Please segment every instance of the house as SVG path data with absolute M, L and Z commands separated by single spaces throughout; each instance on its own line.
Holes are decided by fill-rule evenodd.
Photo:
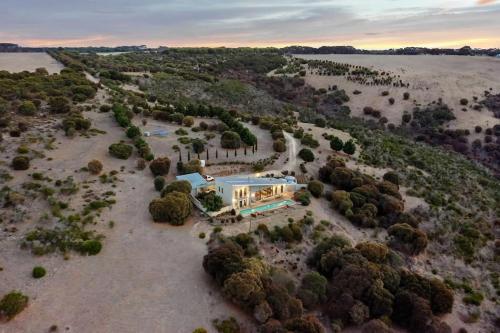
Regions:
M 239 176 L 217 177 L 210 182 L 198 173 L 194 173 L 186 175 L 177 176 L 177 180 L 186 180 L 190 182 L 192 187 L 192 196 L 195 197 L 199 194 L 205 192 L 213 192 L 220 196 L 226 208 L 233 209 L 238 211 L 247 208 L 253 208 L 280 199 L 291 198 L 294 192 L 306 186 L 302 184 L 298 184 L 295 177 L 289 176 L 280 178 L 268 177 Z

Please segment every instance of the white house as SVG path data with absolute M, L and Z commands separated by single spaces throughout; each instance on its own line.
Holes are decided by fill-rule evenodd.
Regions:
M 290 176 L 283 178 L 270 178 L 248 177 L 239 176 L 235 177 L 225 177 L 215 178 L 215 191 L 217 195 L 221 196 L 225 205 L 231 206 L 236 210 L 254 206 L 286 196 L 290 196 L 302 186 L 298 184 L 295 178 Z
M 192 187 L 192 196 L 195 197 L 200 193 L 205 192 L 214 192 L 221 197 L 225 206 L 237 210 L 241 210 L 247 208 L 253 208 L 283 198 L 290 198 L 294 192 L 306 186 L 302 184 L 298 184 L 295 177 L 289 176 L 281 178 L 275 178 L 269 177 L 265 178 L 248 176 L 239 176 L 215 177 L 214 181 L 208 182 L 198 173 L 194 173 L 186 175 L 176 176 L 177 180 L 186 180 L 190 182 Z

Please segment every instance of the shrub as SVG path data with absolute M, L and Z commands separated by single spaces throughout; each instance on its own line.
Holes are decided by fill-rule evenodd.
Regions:
M 103 168 L 103 164 L 98 160 L 92 160 L 88 163 L 87 167 L 90 173 L 96 175 L 100 174 Z
M 187 116 L 182 119 L 182 121 L 183 125 L 187 127 L 190 127 L 194 125 L 194 118 L 191 116 Z
M 32 273 L 33 278 L 38 279 L 44 277 L 46 275 L 46 271 L 44 267 L 38 266 L 37 266 L 33 268 Z
M 132 125 L 127 129 L 126 134 L 128 138 L 133 139 L 139 136 L 141 136 L 141 132 L 139 128 L 136 126 Z
M 384 91 L 380 94 L 383 96 L 388 96 L 389 94 L 389 92 L 388 91 Z
M 192 187 L 190 182 L 186 180 L 180 180 L 178 181 L 174 181 L 167 185 L 165 189 L 163 190 L 162 195 L 163 196 L 167 194 L 175 191 L 177 192 L 181 192 L 186 194 L 190 194 L 192 189 Z
M 340 151 L 343 149 L 344 145 L 343 141 L 339 138 L 334 136 L 331 140 L 330 143 L 330 145 L 331 149 L 336 151 Z
M 191 213 L 191 202 L 189 196 L 185 193 L 173 191 L 161 198 L 155 199 L 149 204 L 149 211 L 155 222 L 166 222 L 173 225 L 183 225 L 186 219 Z
M 285 152 L 286 150 L 286 144 L 284 140 L 280 139 L 276 140 L 275 140 L 273 144 L 273 149 L 277 152 Z
M 346 154 L 353 155 L 355 153 L 356 147 L 353 141 L 351 139 L 344 144 L 343 150 Z
M 313 152 L 309 149 L 308 148 L 304 148 L 299 151 L 298 156 L 306 162 L 310 162 L 314 161 L 315 157 Z
M 305 306 L 309 308 L 312 308 L 321 303 L 325 301 L 327 297 L 327 279 L 321 275 L 317 272 L 313 271 L 313 272 L 308 273 L 303 277 L 301 286 L 297 293 L 299 298 L 300 298 Z
M 241 144 L 241 139 L 239 134 L 235 132 L 229 131 L 225 131 L 222 135 L 221 140 L 221 144 L 222 148 L 231 149 L 236 149 L 240 148 Z
M 35 105 L 32 101 L 25 101 L 19 106 L 18 111 L 23 115 L 28 116 L 32 116 L 36 114 L 37 109 Z
M 407 253 L 411 255 L 417 255 L 423 251 L 427 246 L 428 240 L 426 234 L 420 230 L 413 227 L 405 223 L 401 224 L 396 224 L 392 226 L 388 229 L 388 234 L 391 238 L 389 244 L 393 247 L 399 250 Z
M 308 183 L 308 189 L 314 197 L 319 198 L 323 193 L 324 189 L 324 185 L 323 183 L 319 181 L 313 180 Z
M 396 185 L 399 185 L 400 183 L 399 174 L 393 171 L 389 171 L 383 175 L 383 179 L 392 183 Z
M 460 98 L 460 103 L 463 107 L 464 106 L 468 105 L 469 101 L 467 100 L 469 99 L 463 98 L 461 100 Z
M 310 203 L 310 193 L 307 191 L 302 190 L 294 193 L 294 200 L 301 203 L 301 205 L 306 206 L 308 206 Z
M 56 97 L 51 97 L 48 102 L 50 109 L 51 112 L 56 113 L 67 113 L 69 112 L 71 108 L 69 99 L 65 97 L 59 96 L 54 96 Z
M 17 156 L 15 157 L 14 157 L 11 163 L 12 168 L 15 170 L 25 170 L 29 169 L 30 165 L 30 161 L 28 157 L 26 156 Z
M 227 242 L 209 251 L 208 254 L 203 257 L 203 267 L 206 272 L 213 277 L 218 284 L 222 286 L 227 278 L 231 275 L 237 272 L 242 271 L 244 267 L 243 254 L 242 248 L 234 242 Z
M 388 99 L 390 100 L 388 100 L 391 105 L 393 105 L 395 103 L 395 99 L 392 97 L 390 98 Z
M 409 92 L 405 92 L 403 95 L 403 99 L 405 100 L 409 100 L 410 96 L 410 93 Z
M 217 195 L 213 192 L 208 192 L 210 193 L 199 194 L 198 198 L 205 208 L 210 212 L 216 212 L 218 211 L 224 206 L 223 203 L 222 197 L 221 197 Z
M 315 123 L 316 126 L 322 128 L 326 127 L 326 120 L 323 118 L 316 118 Z
M 154 179 L 154 186 L 157 192 L 158 191 L 162 191 L 165 185 L 165 178 L 162 176 L 156 176 Z
M 101 250 L 102 249 L 102 245 L 100 241 L 96 240 L 86 240 L 81 243 L 81 244 L 79 248 L 79 252 L 83 254 L 86 254 L 91 256 L 93 255 L 97 255 Z
M 150 169 L 154 176 L 164 176 L 168 174 L 169 173 L 170 165 L 171 163 L 169 158 L 167 157 L 161 157 L 163 158 L 158 158 L 154 160 L 150 163 Z
M 0 301 L 0 315 L 6 317 L 8 321 L 13 318 L 23 310 L 28 304 L 29 298 L 21 293 L 22 292 L 12 291 L 4 296 Z
M 132 154 L 133 150 L 133 147 L 129 145 L 121 143 L 116 143 L 109 146 L 108 150 L 111 156 L 121 159 L 125 160 L 129 158 Z

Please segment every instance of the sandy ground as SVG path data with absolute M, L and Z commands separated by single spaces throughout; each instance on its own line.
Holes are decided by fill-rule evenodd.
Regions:
M 54 160 L 34 160 L 32 169 L 47 170 L 46 175 L 59 178 L 65 175 L 74 175 L 78 179 L 92 176 L 74 172 L 95 157 L 103 162 L 105 172 L 125 166 L 125 171 L 119 174 L 120 182 L 115 190 L 117 203 L 112 209 L 104 211 L 97 228 L 106 234 L 103 251 L 95 257 L 82 257 L 75 254 L 66 262 L 58 255 L 35 257 L 19 248 L 18 243 L 20 235 L 3 240 L 0 244 L 0 264 L 4 269 L 1 273 L 3 282 L 0 286 L 0 295 L 14 289 L 21 290 L 31 298 L 29 307 L 13 320 L 0 326 L 0 332 L 46 332 L 52 324 L 69 332 L 191 332 L 200 325 L 212 332 L 211 319 L 233 315 L 245 324 L 247 319 L 224 300 L 211 284 L 210 278 L 204 273 L 201 263 L 207 247 L 191 229 L 193 221 L 180 228 L 153 224 L 148 213 L 147 206 L 150 200 L 158 195 L 153 188 L 151 175 L 148 169 L 131 173 L 135 168 L 135 158 L 124 161 L 109 157 L 107 150 L 109 144 L 125 138 L 122 131 L 111 118 L 110 114 L 86 113 L 93 121 L 96 127 L 108 133 L 89 138 L 77 137 L 71 140 L 58 133 L 57 138 L 59 148 L 46 154 Z M 34 265 L 43 265 L 49 272 L 44 279 L 36 280 L 29 276 Z M 109 219 L 116 222 L 114 229 L 105 230 Z M 22 174 L 17 174 L 11 185 L 23 180 Z
M 362 116 L 364 107 L 369 106 L 382 111 L 382 116 L 388 117 L 389 123 L 400 125 L 403 111 L 412 111 L 416 103 L 423 105 L 436 101 L 440 98 L 453 109 L 457 120 L 449 122 L 450 128 L 470 129 L 472 133 L 475 126 L 479 125 L 484 128 L 491 127 L 498 122 L 488 110 L 476 111 L 467 106 L 467 112 L 462 111 L 463 106 L 460 105 L 460 98 L 467 98 L 471 103 L 475 95 L 481 100 L 484 95 L 484 91 L 492 88 L 493 93 L 500 93 L 500 59 L 485 57 L 439 56 L 397 56 L 375 55 L 296 55 L 300 58 L 326 60 L 363 66 L 378 70 L 387 71 L 400 76 L 402 81 L 410 83 L 410 88 L 399 88 L 384 86 L 367 86 L 349 81 L 342 77 L 332 77 L 312 75 L 308 72 L 305 78 L 307 83 L 317 88 L 326 88 L 331 85 L 337 84 L 340 89 L 345 89 L 352 100 L 348 103 L 354 116 Z M 403 100 L 403 92 L 409 92 L 411 98 L 407 101 Z M 393 97 L 397 102 L 393 105 L 389 105 L 388 97 Z M 381 93 L 386 90 L 390 92 L 390 96 L 382 97 Z M 363 93 L 359 95 L 353 94 L 354 89 Z
M 45 67 L 50 74 L 58 73 L 65 67 L 53 58 L 46 53 L 0 53 L 0 70 L 5 70 L 11 72 L 34 71 L 38 68 Z

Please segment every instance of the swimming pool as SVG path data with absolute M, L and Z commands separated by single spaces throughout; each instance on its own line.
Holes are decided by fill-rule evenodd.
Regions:
M 241 210 L 240 213 L 243 216 L 247 216 L 255 213 L 273 210 L 284 207 L 289 206 L 295 205 L 295 201 L 288 199 L 268 204 L 252 208 L 249 208 Z

